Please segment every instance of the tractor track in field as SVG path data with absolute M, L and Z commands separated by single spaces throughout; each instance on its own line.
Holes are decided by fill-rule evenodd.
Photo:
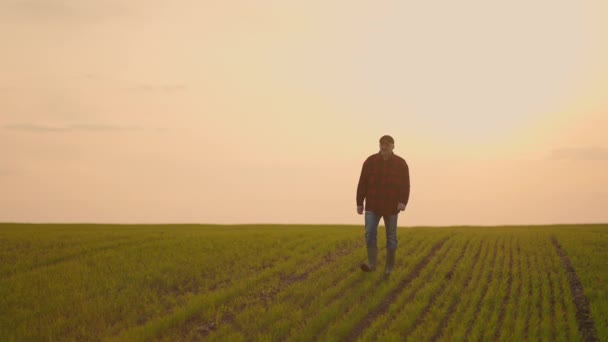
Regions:
M 241 277 L 236 279 L 224 279 L 213 284 L 209 286 L 209 288 L 205 291 L 214 291 L 224 286 L 229 286 L 235 282 L 233 281 L 241 281 Z M 273 260 L 265 262 L 255 269 L 254 272 L 261 272 L 265 270 L 270 269 L 281 263 L 281 262 L 286 260 L 285 257 L 277 260 Z M 308 242 L 315 241 L 314 239 L 305 241 Z
M 541 324 L 543 319 L 544 314 L 542 306 L 544 299 L 545 293 L 544 295 L 542 284 L 542 278 L 539 284 L 538 283 L 539 297 L 536 306 L 538 314 L 538 320 L 539 324 Z M 543 257 L 538 254 L 535 255 L 536 265 L 536 269 L 540 269 L 540 268 L 542 264 L 538 261 Z
M 433 265 L 426 276 L 422 282 L 415 287 L 412 288 L 410 294 L 405 298 L 404 303 L 411 303 L 414 299 L 419 290 L 423 288 L 426 282 L 430 281 L 433 276 L 434 276 L 435 272 L 442 264 L 438 263 Z M 383 322 L 381 331 L 382 330 L 386 329 L 390 324 L 393 321 L 389 319 Z M 450 252 L 453 246 L 448 246 L 445 251 L 446 256 Z
M 323 305 L 326 307 L 330 307 L 336 302 L 340 300 L 344 295 L 344 293 L 337 293 L 330 297 Z M 361 274 L 360 276 L 351 283 L 349 285 L 350 288 L 354 288 L 364 281 L 364 280 L 368 278 L 365 274 Z M 411 248 L 405 252 L 404 257 L 407 257 L 419 251 L 424 248 Z M 315 339 L 318 339 L 328 328 L 331 322 L 327 322 L 329 323 L 315 335 Z M 382 279 L 378 279 L 373 285 L 376 286 L 384 281 Z M 332 287 L 335 287 L 340 282 L 337 280 L 332 283 Z M 283 337 L 282 341 L 287 341 L 289 340 Z
M 183 339 L 186 332 L 192 329 L 195 329 L 204 335 L 209 334 L 215 330 L 221 325 L 230 323 L 234 321 L 234 310 L 228 310 L 230 311 L 225 311 L 215 319 L 199 324 L 197 313 L 189 317 L 182 323 L 179 324 L 185 328 L 178 328 L 180 336 Z M 287 260 L 289 260 L 289 257 L 284 257 L 270 263 L 266 263 L 255 269 L 254 272 L 257 272 L 273 268 L 278 264 Z M 202 289 L 199 291 L 210 291 L 220 290 L 218 284 L 214 284 L 207 290 Z M 138 322 L 138 327 L 142 327 L 149 323 L 149 320 Z M 233 282 L 220 281 L 225 285 L 233 284 Z M 314 242 L 319 240 L 314 239 L 306 240 L 308 242 Z M 280 271 L 274 271 L 274 274 L 281 275 Z M 239 305 L 238 308 L 243 309 L 246 305 Z M 118 332 L 118 336 L 125 333 L 123 330 L 122 332 Z M 169 312 L 164 315 L 172 315 L 173 313 Z M 195 295 L 201 294 L 200 292 L 196 292 Z M 132 327 L 131 329 L 138 328 L 136 327 Z M 163 331 L 159 334 L 162 335 Z
M 423 270 L 451 236 L 443 239 L 434 245 L 429 252 L 419 263 L 415 265 L 411 272 L 404 278 L 400 282 L 397 287 L 390 292 L 378 306 L 364 317 L 356 328 L 352 330 L 350 334 L 347 336 L 346 340 L 351 341 L 355 341 L 373 322 L 379 316 L 387 312 L 390 306 L 399 295 L 412 281 L 418 277 Z
M 493 250 L 492 260 L 490 264 L 490 271 L 487 276 L 485 285 L 482 291 L 482 295 L 476 305 L 475 310 L 473 314 L 474 317 L 468 325 L 465 334 L 465 338 L 467 341 L 478 315 L 481 310 L 482 305 L 486 294 L 487 294 L 490 283 L 493 281 L 493 276 L 494 266 L 496 262 L 497 256 L 497 252 L 499 239 L 497 237 Z
M 128 240 L 91 248 L 77 252 L 56 257 L 50 260 L 34 264 L 24 269 L 11 271 L 0 274 L 0 281 L 8 280 L 14 277 L 36 272 L 36 271 L 64 263 L 80 258 L 106 251 L 119 249 L 121 247 L 127 247 L 143 245 L 150 242 L 162 240 L 164 238 L 152 238 L 144 240 L 130 239 Z
M 263 291 L 260 293 L 260 297 L 265 307 L 266 307 L 273 301 L 277 294 L 284 290 L 292 284 L 303 281 L 308 278 L 309 274 L 325 265 L 329 265 L 343 257 L 350 255 L 363 246 L 364 242 L 357 242 L 354 246 L 350 246 L 332 251 L 326 254 L 322 257 L 323 261 L 316 264 L 308 268 L 301 275 L 285 274 L 280 274 L 279 285 L 269 291 Z
M 460 304 L 461 296 L 457 296 L 457 298 L 451 303 L 446 312 L 446 315 L 442 319 L 438 326 L 436 331 L 430 340 L 432 341 L 436 341 L 440 338 L 450 319 L 454 313 L 456 308 Z M 474 259 L 473 263 L 471 267 L 471 272 L 466 279 L 463 285 L 462 291 L 468 288 L 473 277 L 473 271 L 479 261 L 481 252 L 483 248 L 483 242 L 473 258 Z M 482 264 L 480 271 L 482 275 L 485 268 L 485 264 Z
M 343 294 L 344 293 L 336 293 L 336 294 L 328 299 L 325 305 L 328 306 L 332 305 L 335 302 L 341 298 L 342 298 Z M 350 287 L 355 287 L 362 282 L 367 278 L 365 274 L 361 274 L 361 276 L 353 281 L 354 282 L 350 284 Z M 418 251 L 418 249 L 411 249 L 404 253 L 403 257 L 406 257 L 411 255 Z M 337 280 L 332 283 L 332 287 L 336 287 L 340 280 Z M 376 283 L 380 282 L 380 280 Z
M 571 331 L 570 326 L 568 320 L 567 313 L 566 294 L 567 288 L 566 290 L 566 285 L 562 283 L 558 281 L 558 283 L 560 283 L 560 297 L 560 303 L 563 309 L 562 313 L 562 323 L 565 330 L 565 336 L 570 336 Z M 559 258 L 559 252 L 558 254 L 556 250 L 557 257 Z M 561 259 L 560 262 L 561 264 Z
M 323 335 L 329 328 L 332 322 L 328 322 L 320 331 L 315 334 L 314 340 L 319 340 Z M 371 287 L 373 288 L 381 284 L 386 281 L 385 280 L 384 278 L 378 278 Z M 437 244 L 435 244 L 427 254 L 432 252 L 434 248 Z M 446 252 L 450 250 L 453 246 L 448 246 L 446 250 Z M 414 267 L 410 273 L 405 277 L 409 277 L 414 270 Z M 365 279 L 366 278 L 365 274 L 361 279 Z M 338 300 L 342 297 L 339 297 L 335 299 Z M 449 238 L 444 239 L 447 241 Z M 435 268 L 439 266 L 435 265 Z M 376 317 L 372 320 L 372 321 L 376 319 Z M 412 282 L 414 278 L 412 278 Z M 393 289 L 396 290 L 397 288 Z M 417 274 L 416 277 L 418 276 Z M 371 321 L 370 324 L 371 326 Z
M 314 264 L 298 275 L 281 273 L 279 276 L 279 286 L 270 290 L 263 290 L 257 295 L 256 300 L 252 303 L 243 303 L 232 310 L 224 312 L 219 320 L 219 325 L 215 320 L 209 321 L 195 328 L 199 333 L 199 337 L 204 339 L 221 325 L 229 324 L 234 326 L 238 330 L 235 319 L 236 315 L 243 310 L 249 305 L 258 303 L 262 303 L 263 307 L 268 307 L 277 295 L 291 286 L 296 283 L 306 280 L 310 273 L 324 265 L 330 264 L 339 260 L 343 257 L 350 255 L 363 246 L 363 242 L 358 242 L 353 245 L 329 252 L 321 257 L 322 261 Z M 188 326 L 197 321 L 194 319 L 184 325 Z M 181 329 L 188 331 L 190 328 Z
M 599 341 L 599 339 L 593 318 L 591 316 L 588 300 L 584 294 L 584 289 L 569 258 L 564 250 L 555 237 L 556 236 L 551 236 L 551 241 L 555 248 L 560 258 L 562 266 L 565 268 L 576 309 L 576 316 L 579 330 L 582 336 L 584 341 L 589 342 Z
M 549 299 L 550 309 L 549 313 L 551 318 L 549 321 L 550 327 L 551 340 L 555 340 L 556 329 L 555 318 L 555 306 L 556 300 L 554 290 L 554 285 L 552 277 L 551 278 L 552 273 L 551 264 L 550 260 L 547 260 L 552 256 L 548 255 L 546 258 L 546 264 L 545 265 L 548 282 L 549 290 Z
M 431 297 L 427 304 L 418 315 L 411 329 L 406 332 L 403 336 L 406 339 L 422 322 L 424 318 L 432 308 L 436 301 L 444 292 L 447 287 L 448 286 L 444 285 L 439 288 Z M 444 283 L 450 282 L 453 276 L 457 266 L 464 257 L 468 249 L 471 240 L 467 240 L 467 241 L 461 252 L 452 266 L 444 276 Z M 480 248 L 478 252 L 481 250 L 481 245 Z
M 512 299 L 511 290 L 512 292 L 513 267 L 513 250 L 512 245 L 509 251 L 509 266 L 507 282 L 507 286 L 500 310 L 496 325 L 496 328 L 494 336 L 494 340 L 499 340 L 500 334 L 506 313 L 506 309 L 509 303 Z M 518 243 L 518 249 L 519 247 L 519 241 Z M 514 237 L 511 238 L 514 239 Z

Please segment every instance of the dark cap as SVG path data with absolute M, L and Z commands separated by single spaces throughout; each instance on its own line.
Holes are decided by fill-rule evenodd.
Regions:
M 389 135 L 383 135 L 380 139 L 379 141 L 380 143 L 385 142 L 392 144 L 394 144 L 394 139 Z

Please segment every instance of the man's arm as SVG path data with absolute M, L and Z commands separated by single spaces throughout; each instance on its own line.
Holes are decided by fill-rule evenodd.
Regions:
M 361 171 L 360 177 L 358 183 L 356 194 L 356 202 L 357 206 L 363 206 L 363 202 L 365 197 L 366 197 L 367 191 L 367 167 L 365 162 L 364 161 Z
M 404 168 L 402 176 L 402 180 L 400 189 L 399 194 L 399 202 L 405 204 L 406 206 L 409 200 L 410 190 L 410 184 L 409 167 L 406 161 L 404 167 Z

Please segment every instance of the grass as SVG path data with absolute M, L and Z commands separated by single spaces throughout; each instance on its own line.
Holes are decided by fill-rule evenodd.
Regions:
M 608 225 L 585 225 L 400 228 L 395 273 L 387 280 L 382 275 L 385 253 L 385 237 L 380 229 L 378 236 L 378 271 L 369 274 L 359 271 L 358 264 L 366 259 L 363 226 L 323 225 L 116 225 L 77 224 L 0 224 L 0 341 L 42 340 L 228 340 L 291 341 L 356 339 L 363 340 L 511 340 L 576 341 L 590 333 L 589 321 L 598 340 L 608 340 Z M 580 324 L 580 303 L 575 301 L 569 276 L 552 237 L 557 241 L 574 269 L 591 314 L 586 324 Z

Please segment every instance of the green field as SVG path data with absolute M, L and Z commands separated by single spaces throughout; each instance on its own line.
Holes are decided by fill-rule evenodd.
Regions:
M 378 229 L 379 271 L 368 274 L 360 271 L 358 265 L 366 259 L 363 226 L 315 225 L 74 225 L 0 224 L 0 341 L 89 340 L 250 340 L 281 341 L 336 340 L 462 340 L 547 341 L 608 340 L 608 225 L 584 225 L 417 228 L 400 228 L 395 272 L 388 280 L 383 277 L 385 236 L 382 223 Z

